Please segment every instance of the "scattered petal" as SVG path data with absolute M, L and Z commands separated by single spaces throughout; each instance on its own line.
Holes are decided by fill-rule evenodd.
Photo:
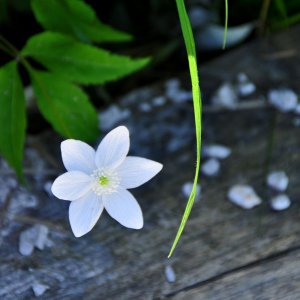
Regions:
M 45 291 L 49 289 L 49 286 L 36 282 L 37 283 L 32 284 L 32 289 L 34 293 L 35 296 L 37 297 L 42 296 L 45 292 Z
M 52 187 L 52 181 L 46 181 L 44 185 L 44 190 L 50 197 L 53 196 L 51 189 Z
M 251 186 L 243 185 L 236 185 L 232 187 L 231 187 L 228 193 L 228 197 L 231 202 L 245 209 L 251 209 L 256 206 L 260 204 L 261 204 L 261 200 L 257 195 L 254 190 Z
M 49 245 L 50 240 L 48 239 L 48 235 L 49 231 L 47 227 L 45 225 L 37 224 L 22 232 L 19 237 L 19 251 L 22 255 L 27 256 L 31 255 L 33 252 L 35 247 L 39 249 L 39 250 L 43 250 L 45 247 Z
M 272 188 L 278 191 L 282 192 L 286 190 L 288 186 L 289 180 L 285 172 L 281 171 L 277 171 L 270 173 L 267 177 L 267 184 Z
M 235 109 L 237 105 L 238 101 L 238 99 L 236 91 L 232 84 L 228 83 L 225 83 L 219 87 L 216 92 L 212 98 L 212 103 L 217 106 L 223 107 L 229 109 Z
M 179 89 L 180 87 L 180 83 L 179 79 L 175 78 L 174 78 L 167 80 L 165 83 L 166 94 L 168 95 L 169 92 L 173 93 L 173 91 L 175 91 Z
M 105 208 L 111 217 L 118 221 L 122 225 L 129 228 L 136 229 L 141 229 L 143 226 L 143 217 L 141 209 L 138 203 L 134 197 L 131 193 L 124 189 L 120 188 L 117 192 L 107 195 L 103 195 L 103 203 Z
M 71 171 L 63 174 L 58 177 L 54 182 L 51 189 L 52 193 L 58 198 L 62 200 L 67 200 L 72 201 L 78 199 L 86 194 L 91 188 L 92 178 L 84 173 L 77 171 Z
M 169 283 L 174 283 L 176 280 L 176 275 L 174 269 L 173 270 L 172 266 L 169 265 L 165 267 L 165 274 L 166 278 Z
M 290 199 L 289 198 L 286 194 L 281 194 L 274 197 L 270 200 L 270 204 L 273 210 L 279 211 L 284 210 L 290 207 L 291 203 Z
M 171 100 L 176 103 L 184 103 L 184 102 L 192 100 L 192 93 L 191 91 L 187 91 L 180 88 L 180 81 L 177 79 L 171 79 L 167 81 L 165 85 L 166 89 L 166 96 Z
M 282 112 L 288 112 L 293 110 L 297 107 L 298 101 L 298 96 L 292 90 L 288 89 L 276 89 L 278 90 L 273 90 L 269 91 L 268 96 L 269 103 Z
M 119 126 L 108 133 L 103 139 L 97 149 L 96 154 L 96 163 L 97 167 L 105 167 L 114 168 L 119 166 L 124 160 L 129 150 L 130 141 L 129 140 L 129 133 L 128 129 L 124 126 Z
M 201 169 L 202 173 L 207 176 L 212 177 L 210 176 L 215 176 L 219 173 L 220 167 L 220 163 L 217 159 L 213 158 L 209 159 L 202 164 Z
M 190 195 L 192 191 L 193 186 L 193 182 L 187 182 L 183 184 L 182 189 L 182 193 L 184 197 L 188 198 Z M 196 190 L 195 201 L 199 200 L 200 198 L 201 192 L 201 188 L 199 184 L 196 185 Z
M 151 105 L 149 103 L 143 102 L 144 103 L 140 103 L 139 106 L 139 110 L 143 112 L 150 112 L 152 109 Z
M 166 102 L 166 98 L 163 96 L 157 96 L 159 97 L 156 97 L 152 100 L 153 106 L 159 107 L 157 106 L 163 106 Z
M 193 28 L 198 28 L 203 26 L 209 22 L 211 20 L 212 20 L 214 13 L 211 12 L 211 11 L 200 6 L 193 6 L 189 9 L 188 13 L 191 24 Z
M 102 130 L 106 131 L 109 130 L 115 125 L 119 122 L 124 120 L 128 118 L 131 114 L 131 111 L 128 109 L 122 109 L 116 105 L 110 105 L 108 108 L 99 114 L 99 126 Z
M 240 73 L 237 75 L 237 79 L 238 83 L 242 83 L 249 82 L 249 80 L 248 76 L 244 73 Z
M 151 160 L 139 157 L 127 156 L 123 163 L 118 167 L 117 171 L 119 175 L 120 179 L 120 185 L 127 189 L 135 188 L 143 184 L 148 181 L 161 171 L 163 166 L 159 163 Z
M 215 158 L 220 159 L 224 159 L 230 156 L 231 154 L 231 149 L 225 146 L 216 144 L 215 145 L 211 145 L 203 146 L 202 151 L 202 155 L 205 157 Z
M 241 84 L 238 87 L 239 95 L 243 96 L 245 96 L 243 97 L 248 96 L 254 93 L 256 89 L 256 87 L 254 83 L 250 82 L 246 82 Z
M 179 103 L 183 103 L 192 100 L 192 92 L 190 91 L 183 90 L 179 90 L 171 96 L 169 94 L 170 99 L 174 101 L 172 102 Z
M 205 50 L 218 50 L 222 49 L 223 42 L 224 38 L 224 26 L 219 25 L 211 23 L 204 27 L 203 30 L 199 31 L 198 34 L 195 34 L 195 40 L 198 48 Z M 228 48 L 236 45 L 240 43 L 247 38 L 255 27 L 255 23 L 252 22 L 247 23 L 232 27 L 228 27 L 227 34 L 226 47 Z
M 72 139 L 69 139 L 62 142 L 61 145 L 62 158 L 65 168 L 69 171 L 79 171 L 83 172 L 87 174 L 91 174 L 96 167 L 95 162 L 95 151 L 92 147 L 85 143 L 81 141 Z
M 103 203 L 101 197 L 100 197 L 92 191 L 76 201 L 72 201 L 69 208 L 69 218 L 72 230 L 75 236 L 79 237 L 89 232 L 93 228 L 100 217 L 102 213 L 103 209 Z

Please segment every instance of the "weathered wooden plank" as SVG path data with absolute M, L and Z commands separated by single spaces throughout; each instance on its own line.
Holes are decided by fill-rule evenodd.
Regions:
M 222 173 L 214 179 L 202 178 L 203 194 L 202 200 L 196 204 L 181 242 L 173 258 L 167 261 L 166 257 L 181 217 L 186 201 L 181 194 L 181 185 L 192 178 L 195 157 L 193 144 L 189 143 L 179 152 L 171 153 L 165 150 L 169 133 L 165 128 L 177 125 L 188 123 L 193 136 L 193 118 L 191 105 L 177 105 L 173 104 L 154 112 L 134 114 L 127 124 L 132 130 L 133 153 L 141 155 L 147 152 L 148 156 L 164 163 L 164 172 L 144 188 L 133 191 L 141 205 L 145 216 L 145 228 L 141 231 L 132 231 L 123 228 L 104 215 L 93 231 L 85 237 L 74 239 L 67 223 L 67 203 L 47 196 L 43 190 L 43 184 L 50 175 L 39 176 L 45 168 L 49 172 L 53 167 L 46 162 L 45 151 L 58 157 L 59 142 L 57 138 L 46 134 L 30 141 L 41 145 L 37 148 L 43 155 L 42 164 L 37 166 L 35 158 L 28 155 L 28 167 L 37 172 L 31 181 L 38 205 L 31 208 L 24 205 L 18 209 L 18 192 L 12 192 L 11 199 L 14 209 L 8 207 L 1 233 L 0 264 L 0 299 L 27 299 L 32 297 L 31 284 L 36 281 L 45 283 L 50 287 L 40 299 L 146 299 L 161 298 L 179 293 L 177 297 L 183 297 L 181 290 L 195 284 L 200 284 L 225 272 L 229 272 L 288 249 L 300 247 L 299 238 L 300 234 L 299 217 L 300 208 L 298 196 L 300 192 L 300 153 L 299 128 L 294 126 L 289 115 L 279 116 L 279 123 L 276 129 L 276 146 L 271 168 L 285 170 L 290 178 L 289 194 L 294 203 L 290 209 L 281 213 L 272 212 L 266 202 L 269 196 L 264 184 L 264 169 L 265 153 L 271 113 L 270 109 L 221 113 L 205 116 L 204 141 L 223 143 L 233 148 L 233 155 L 222 163 Z M 284 33 L 272 39 L 269 45 L 258 41 L 234 51 L 202 68 L 204 94 L 209 95 L 220 81 L 233 79 L 239 71 L 246 72 L 262 91 L 280 84 L 288 84 L 299 92 L 296 82 L 300 75 L 298 54 L 280 61 L 271 61 L 266 54 L 298 47 L 300 27 L 295 27 L 288 35 Z M 32 256 L 24 257 L 18 253 L 19 232 L 35 222 L 47 222 L 54 246 L 41 251 L 35 251 Z M 264 204 L 252 211 L 243 211 L 227 201 L 226 192 L 233 183 L 250 183 L 265 200 Z M 167 264 L 172 264 L 177 277 L 176 282 L 170 285 L 165 278 L 164 269 Z M 14 178 L 9 175 L 0 175 L 2 191 L 7 180 Z M 145 93 L 144 101 L 153 95 Z M 232 288 L 229 293 L 239 293 Z M 219 70 L 227 70 L 225 75 Z M 134 100 L 132 106 L 138 104 Z
M 300 250 L 296 250 L 276 258 L 271 258 L 256 265 L 250 266 L 244 269 L 222 276 L 216 278 L 210 282 L 206 282 L 201 286 L 189 290 L 185 290 L 179 293 L 170 299 L 191 299 L 189 300 L 208 299 L 224 300 L 231 299 L 259 300 L 268 299 L 295 300 L 300 298 L 300 288 L 299 284 L 300 274 Z

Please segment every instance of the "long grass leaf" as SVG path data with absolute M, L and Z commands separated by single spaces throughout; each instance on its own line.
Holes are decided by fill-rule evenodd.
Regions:
M 189 197 L 188 202 L 186 207 L 178 230 L 172 246 L 170 251 L 168 257 L 170 257 L 174 251 L 184 229 L 192 208 L 194 202 L 199 174 L 200 167 L 201 143 L 201 115 L 202 111 L 201 100 L 201 94 L 199 84 L 197 63 L 195 45 L 192 31 L 189 19 L 184 4 L 184 0 L 176 0 L 176 3 L 184 39 L 187 52 L 192 86 L 193 101 L 195 122 L 196 136 L 196 145 L 197 154 L 196 167 L 192 191 Z
M 225 19 L 224 34 L 223 45 L 223 49 L 225 49 L 226 45 L 227 38 L 228 26 L 228 0 L 225 0 Z

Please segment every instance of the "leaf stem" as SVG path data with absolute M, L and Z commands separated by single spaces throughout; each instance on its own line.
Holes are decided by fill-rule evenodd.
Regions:
M 11 56 L 15 57 L 15 55 L 4 45 L 6 44 L 0 43 L 0 49 L 4 52 Z
M 20 61 L 28 71 L 32 70 L 32 68 L 28 61 L 27 61 L 17 48 L 12 44 L 4 37 L 0 34 L 0 41 L 5 48 L 7 53 L 8 53 L 14 57 L 18 58 Z M 2 50 L 4 51 L 3 47 Z M 1 43 L 0 45 L 1 47 Z
M 0 34 L 0 40 L 5 47 L 8 47 L 5 49 L 10 49 L 8 50 L 12 52 L 9 53 L 14 53 L 17 57 L 19 54 L 19 53 L 17 49 L 5 38 Z

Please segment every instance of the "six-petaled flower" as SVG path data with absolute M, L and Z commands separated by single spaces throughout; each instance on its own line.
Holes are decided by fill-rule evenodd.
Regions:
M 126 227 L 135 229 L 139 229 L 143 227 L 143 217 L 141 209 L 135 198 L 127 189 L 138 187 L 152 178 L 162 169 L 162 164 L 145 158 L 131 156 L 127 156 L 129 149 L 130 142 L 128 129 L 123 126 L 119 126 L 107 134 L 100 143 L 96 151 L 87 144 L 78 140 L 70 139 L 62 142 L 61 146 L 62 158 L 64 165 L 68 171 L 57 178 L 52 185 L 52 193 L 59 199 L 72 201 L 69 208 L 69 218 L 72 230 L 75 236 L 79 237 L 87 233 L 93 228 L 100 217 L 104 208 L 110 216 Z

